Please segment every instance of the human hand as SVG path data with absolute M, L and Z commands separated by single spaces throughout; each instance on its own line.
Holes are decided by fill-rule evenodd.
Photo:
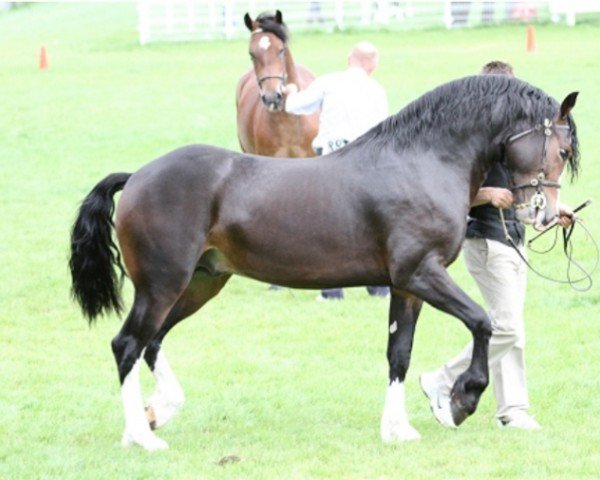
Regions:
M 296 84 L 292 83 L 288 83 L 283 87 L 283 91 L 284 95 L 288 95 L 293 94 L 298 92 L 298 87 Z
M 499 208 L 505 209 L 511 207 L 514 201 L 513 195 L 511 191 L 507 189 L 503 188 L 493 187 L 484 187 L 488 191 L 486 192 L 489 196 L 489 201 L 494 207 Z
M 571 226 L 573 222 L 575 217 L 574 213 L 571 208 L 564 204 L 558 203 L 558 214 L 557 223 L 565 229 Z

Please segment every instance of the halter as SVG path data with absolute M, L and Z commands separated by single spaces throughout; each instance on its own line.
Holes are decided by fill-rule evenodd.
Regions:
M 264 81 L 270 79 L 274 78 L 280 80 L 280 91 L 286 86 L 287 82 L 287 72 L 284 71 L 283 73 L 278 75 L 276 74 L 270 74 L 262 76 L 263 77 L 256 76 L 256 80 L 258 84 L 261 95 L 263 94 L 263 89 L 262 85 Z M 264 32 L 263 28 L 257 28 L 250 33 L 253 35 Z
M 574 289 L 582 292 L 590 289 L 592 285 L 591 275 L 598 265 L 598 247 L 590 233 L 577 218 L 573 216 L 573 223 L 568 231 L 563 229 L 563 251 L 568 261 L 567 274 L 567 280 L 561 280 L 544 275 L 533 268 L 521 252 L 509 233 L 505 221 L 503 210 L 498 208 L 500 220 L 506 240 L 513 248 L 528 268 L 541 278 L 557 283 L 568 284 Z M 542 123 L 520 133 L 513 135 L 507 139 L 506 146 L 534 132 L 544 131 L 544 142 L 541 163 L 538 175 L 528 182 L 510 187 L 511 191 L 532 187 L 537 190 L 531 198 L 529 204 L 532 208 L 542 210 L 546 208 L 547 200 L 541 187 L 561 188 L 560 183 L 546 180 L 544 170 L 546 164 L 548 144 L 553 129 L 570 129 L 569 125 L 561 125 L 553 124 L 547 117 Z M 572 257 L 572 249 L 571 237 L 576 223 L 582 227 L 591 239 L 596 250 L 596 258 L 594 266 L 589 273 L 578 263 Z M 546 253 L 553 249 L 556 243 L 556 238 L 551 248 L 543 252 L 537 252 L 531 248 L 531 243 L 545 233 L 558 225 L 555 220 L 544 231 L 529 241 L 527 246 L 536 253 Z M 573 280 L 570 273 L 571 265 L 582 272 L 583 276 Z M 527 203 L 515 205 L 515 209 L 527 207 Z M 588 205 L 589 201 L 576 208 L 574 212 Z M 582 288 L 575 286 L 584 281 L 588 284 Z

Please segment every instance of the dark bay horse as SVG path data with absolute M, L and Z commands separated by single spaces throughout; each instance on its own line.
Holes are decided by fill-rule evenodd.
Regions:
M 277 157 L 311 157 L 315 155 L 311 144 L 318 131 L 319 113 L 297 116 L 283 112 L 284 100 L 282 90 L 287 82 L 296 83 L 301 90 L 314 80 L 314 75 L 302 66 L 295 63 L 288 47 L 288 34 L 281 13 L 278 9 L 275 15 L 262 14 L 253 21 L 247 12 L 244 18 L 245 24 L 251 32 L 249 51 L 253 66 L 239 81 L 236 89 L 237 129 L 240 146 L 244 152 Z
M 475 343 L 471 365 L 455 382 L 446 412 L 451 426 L 459 425 L 473 412 L 488 381 L 487 349 L 492 327 L 486 313 L 457 286 L 445 270 L 456 258 L 465 233 L 469 205 L 492 164 L 501 161 L 513 181 L 519 218 L 528 223 L 548 224 L 557 215 L 558 183 L 565 165 L 578 172 L 578 141 L 570 112 L 575 104 L 576 92 L 566 97 L 561 105 L 534 86 L 510 77 L 487 75 L 459 79 L 432 90 L 342 149 L 325 156 L 301 161 L 237 153 L 206 145 L 189 145 L 162 156 L 135 172 L 111 174 L 97 184 L 83 202 L 71 235 L 72 292 L 91 322 L 98 314 L 121 310 L 118 271 L 121 257 L 135 288 L 134 303 L 112 346 L 119 373 L 125 414 L 124 446 L 135 442 L 149 450 L 167 447 L 150 429 L 164 425 L 183 404 L 183 393 L 160 348 L 164 336 L 180 321 L 194 313 L 221 290 L 233 273 L 289 287 L 313 289 L 370 285 L 391 285 L 388 330 L 389 383 L 381 424 L 381 436 L 386 442 L 420 438 L 405 414 L 404 381 L 409 364 L 415 327 L 423 301 L 461 320 L 471 332 Z M 146 416 L 138 374 L 142 356 L 156 377 L 156 391 L 148 398 Z M 114 194 L 122 189 L 115 222 L 119 247 L 112 242 Z

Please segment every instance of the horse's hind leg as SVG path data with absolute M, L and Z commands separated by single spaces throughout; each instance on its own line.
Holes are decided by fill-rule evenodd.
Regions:
M 213 276 L 200 272 L 195 275 L 187 288 L 170 311 L 162 327 L 146 348 L 144 356 L 146 362 L 153 374 L 156 384 L 155 390 L 148 399 L 146 409 L 147 418 L 151 428 L 156 429 L 166 424 L 177 412 L 183 405 L 185 399 L 183 390 L 167 361 L 161 346 L 163 340 L 170 330 L 179 322 L 197 311 L 221 290 L 230 277 L 229 273 Z
M 411 278 L 408 288 L 416 295 L 436 308 L 461 319 L 473 335 L 473 352 L 470 366 L 456 380 L 451 392 L 449 405 L 438 405 L 440 411 L 436 413 L 436 417 L 446 426 L 457 426 L 475 411 L 479 400 L 489 381 L 488 360 L 488 348 L 491 335 L 491 323 L 485 311 L 462 291 L 450 277 L 444 267 L 436 260 L 432 260 L 422 265 L 418 272 Z
M 422 300 L 411 295 L 401 294 L 394 292 L 391 299 L 389 315 L 389 332 L 387 354 L 389 365 L 389 380 L 384 409 L 381 421 L 381 439 L 386 442 L 416 440 L 420 438 L 419 433 L 410 425 L 405 408 L 404 381 L 409 365 L 416 322 L 422 305 Z
M 125 418 L 125 429 L 122 439 L 122 446 L 138 444 L 148 450 L 164 449 L 168 447 L 164 441 L 155 436 L 149 426 L 145 415 L 141 388 L 139 378 L 139 372 L 141 356 L 149 341 L 156 335 L 164 320 L 179 295 L 176 289 L 169 289 L 165 286 L 159 294 L 154 294 L 148 289 L 137 289 L 133 306 L 120 332 L 112 341 L 112 347 L 119 373 Z

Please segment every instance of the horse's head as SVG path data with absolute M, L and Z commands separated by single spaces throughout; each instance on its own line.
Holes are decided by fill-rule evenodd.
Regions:
M 283 22 L 281 13 L 278 9 L 274 15 L 265 13 L 261 14 L 253 21 L 247 12 L 244 17 L 245 24 L 252 34 L 249 46 L 249 54 L 252 61 L 258 84 L 262 101 L 270 111 L 283 111 L 283 88 L 286 84 L 287 76 L 286 64 L 287 46 L 286 42 L 288 37 L 286 26 Z
M 570 113 L 575 104 L 578 92 L 574 92 L 567 96 L 561 104 L 559 113 L 552 119 L 541 119 L 539 124 L 509 137 L 505 144 L 505 165 L 512 174 L 511 183 L 516 206 L 516 218 L 525 224 L 532 224 L 537 230 L 544 229 L 558 217 L 558 191 L 563 170 L 568 163 L 573 173 L 577 172 L 578 144 L 575 128 Z

